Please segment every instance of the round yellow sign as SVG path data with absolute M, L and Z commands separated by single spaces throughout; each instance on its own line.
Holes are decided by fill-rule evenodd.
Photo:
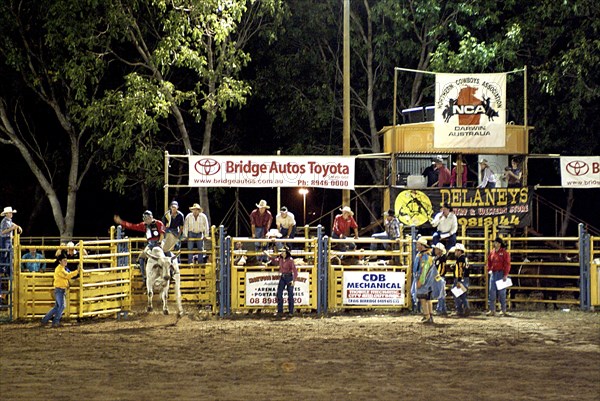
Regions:
M 398 194 L 395 201 L 395 209 L 398 214 L 398 218 L 401 223 L 408 226 L 412 225 L 419 226 L 429 221 L 430 217 L 433 213 L 433 209 L 432 204 L 428 196 L 423 192 L 415 190 L 405 190 Z

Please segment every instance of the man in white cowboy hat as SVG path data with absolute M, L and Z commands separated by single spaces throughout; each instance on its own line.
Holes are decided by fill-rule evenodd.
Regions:
M 441 209 L 431 221 L 431 225 L 437 229 L 434 233 L 432 239 L 432 245 L 435 245 L 442 240 L 446 241 L 446 245 L 449 249 L 456 244 L 456 235 L 458 228 L 458 223 L 456 215 L 453 212 L 453 208 L 448 202 L 444 202 L 441 207 Z
M 162 221 L 165 226 L 165 239 L 163 247 L 163 252 L 169 252 L 173 250 L 178 251 L 180 248 L 180 239 L 183 233 L 183 227 L 185 218 L 182 212 L 179 211 L 179 205 L 177 201 L 172 201 L 168 210 L 163 217 Z
M 4 216 L 0 224 L 0 273 L 6 273 L 10 276 L 10 264 L 12 252 L 12 239 L 15 229 L 20 235 L 23 229 L 12 221 L 13 214 L 18 211 L 11 208 L 13 207 L 9 206 L 4 208 L 0 216 Z
M 340 210 L 341 214 L 336 215 L 333 225 L 332 232 L 332 238 L 337 239 L 344 239 L 348 238 L 351 234 L 351 229 L 354 234 L 354 238 L 358 240 L 358 225 L 353 216 L 354 214 L 349 206 L 343 206 Z M 351 243 L 346 246 L 341 247 L 341 250 L 347 250 L 348 247 L 352 249 L 356 248 L 355 244 Z
M 204 248 L 204 239 L 208 232 L 209 232 L 208 219 L 202 208 L 198 203 L 194 203 L 189 209 L 190 211 L 185 218 L 183 229 L 183 238 L 187 239 L 188 259 L 188 263 L 191 264 L 194 260 L 199 260 L 201 257 L 203 262 L 204 260 L 203 255 L 193 254 L 193 249 L 195 248 L 203 254 Z
M 480 167 L 481 178 L 481 182 L 477 188 L 496 188 L 496 178 L 486 158 L 479 161 Z
M 270 206 L 268 206 L 266 200 L 260 200 L 255 209 L 251 212 L 250 216 L 251 232 L 252 238 L 265 238 L 267 233 L 271 227 L 273 218 L 269 210 Z M 266 245 L 260 242 L 255 242 L 255 250 L 258 251 L 265 248 L 263 247 Z M 261 261 L 267 261 L 262 257 L 260 257 Z

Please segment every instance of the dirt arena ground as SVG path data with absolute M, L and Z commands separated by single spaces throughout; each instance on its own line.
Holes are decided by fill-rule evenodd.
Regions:
M 600 400 L 600 314 L 575 311 L 539 312 L 515 312 L 509 317 L 438 318 L 434 326 L 421 325 L 419 316 L 399 313 L 351 312 L 322 318 L 309 315 L 278 322 L 267 314 L 235 317 L 223 320 L 190 310 L 182 319 L 157 313 L 131 315 L 125 320 L 104 319 L 80 323 L 68 322 L 60 329 L 42 328 L 33 323 L 1 324 L 0 395 L 1 400 L 377 400 Z

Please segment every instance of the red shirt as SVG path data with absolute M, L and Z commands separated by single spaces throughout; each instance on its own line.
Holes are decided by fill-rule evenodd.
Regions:
M 506 249 L 501 248 L 497 251 L 494 249 L 492 249 L 488 257 L 487 266 L 488 271 L 496 272 L 499 271 L 504 271 L 504 276 L 508 276 L 511 266 L 510 255 Z
M 451 175 L 450 170 L 444 166 L 443 166 L 438 169 L 439 170 L 438 181 L 438 187 L 445 187 L 450 186 L 451 180 Z
M 297 279 L 298 273 L 297 269 L 295 265 L 294 259 L 290 257 L 289 258 L 275 257 L 270 259 L 273 261 L 279 264 L 279 271 L 283 274 L 292 273 L 294 281 Z
M 453 188 L 457 183 L 457 168 L 453 167 L 451 174 L 451 179 L 450 184 Z M 466 187 L 467 178 L 467 174 L 468 172 L 466 166 L 463 166 L 462 175 L 462 187 Z
M 145 232 L 145 236 L 148 241 L 156 241 L 160 239 L 161 234 L 165 234 L 165 227 L 162 221 L 154 219 L 152 223 L 148 225 L 143 222 L 136 224 L 124 221 L 121 221 L 121 225 L 123 228 L 141 232 Z
M 267 210 L 261 214 L 258 209 L 254 209 L 250 215 L 250 223 L 256 227 L 263 227 L 264 231 L 263 236 L 267 234 L 265 233 L 270 229 L 272 222 L 272 214 Z
M 333 227 L 333 231 L 336 235 L 340 236 L 342 235 L 346 237 L 350 236 L 351 229 L 357 229 L 358 225 L 352 216 L 349 216 L 349 219 L 345 219 L 341 213 L 335 217 Z

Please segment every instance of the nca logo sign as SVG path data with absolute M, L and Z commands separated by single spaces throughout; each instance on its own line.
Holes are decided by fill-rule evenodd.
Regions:
M 568 173 L 574 176 L 582 176 L 587 174 L 591 171 L 594 175 L 600 172 L 600 163 L 595 162 L 590 164 L 579 160 L 575 160 L 570 162 L 566 165 L 566 169 Z

